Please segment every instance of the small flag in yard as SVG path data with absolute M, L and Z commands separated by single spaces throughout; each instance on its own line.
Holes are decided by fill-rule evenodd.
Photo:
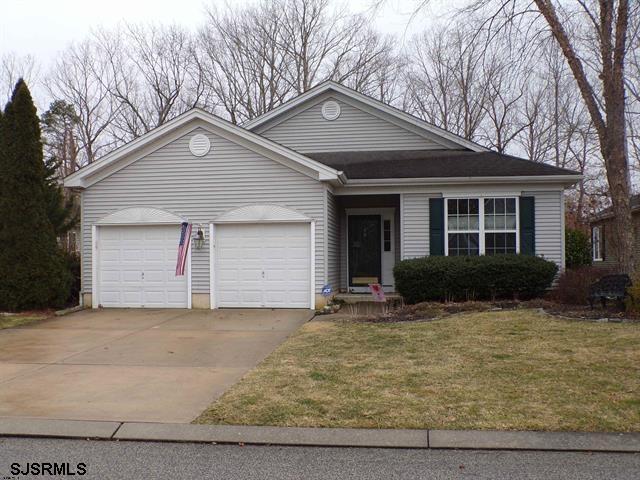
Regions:
M 187 263 L 187 254 L 189 249 L 190 241 L 191 237 L 192 225 L 184 221 L 181 225 L 181 230 L 178 251 L 176 270 L 176 276 L 180 276 L 184 275 L 186 263 Z
M 373 298 L 375 302 L 384 302 L 386 301 L 385 296 L 382 285 L 378 284 L 370 284 L 369 287 L 371 291 Z
M 325 284 L 327 285 L 324 285 L 321 292 L 322 296 L 327 297 L 331 296 L 332 292 L 332 288 L 329 284 Z

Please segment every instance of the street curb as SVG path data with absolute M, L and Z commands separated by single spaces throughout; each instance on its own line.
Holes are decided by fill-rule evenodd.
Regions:
M 111 439 L 121 425 L 121 422 L 101 421 L 63 420 L 10 417 L 2 417 L 0 420 L 0 436 L 39 437 L 62 438 L 80 438 L 103 439 Z
M 189 442 L 261 444 L 278 445 L 389 448 L 428 448 L 428 430 L 357 429 L 251 426 L 165 424 L 157 423 L 124 423 L 113 438 L 120 440 Z
M 597 452 L 615 452 L 640 453 L 640 433 L 607 433 L 455 430 L 368 429 L 287 427 L 214 425 L 64 420 L 9 417 L 0 417 L 0 437 L 37 437 L 137 441 L 301 446 L 380 448 L 433 449 L 514 450 Z

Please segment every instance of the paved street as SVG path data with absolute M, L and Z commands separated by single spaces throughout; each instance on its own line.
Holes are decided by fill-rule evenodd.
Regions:
M 186 479 L 205 478 L 230 480 L 251 478 L 272 479 L 341 479 L 452 479 L 463 478 L 504 480 L 527 479 L 599 479 L 637 479 L 640 468 L 640 454 L 591 454 L 583 453 L 417 450 L 236 446 L 224 445 L 153 443 L 38 439 L 0 438 L 0 478 L 10 477 L 10 464 L 17 462 L 24 468 L 27 462 L 70 462 L 73 466 L 81 462 L 86 463 L 87 475 L 67 478 L 114 479 Z M 15 478 L 32 478 L 36 477 L 16 476 Z

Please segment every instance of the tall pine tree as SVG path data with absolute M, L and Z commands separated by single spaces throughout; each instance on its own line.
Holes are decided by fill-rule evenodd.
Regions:
M 53 228 L 47 212 L 47 193 L 45 183 L 46 175 L 39 121 L 30 92 L 25 82 L 21 78 L 16 85 L 12 97 L 5 110 L 0 132 L 0 309 L 13 311 L 29 309 L 56 307 L 63 305 L 69 294 L 71 277 L 57 244 Z

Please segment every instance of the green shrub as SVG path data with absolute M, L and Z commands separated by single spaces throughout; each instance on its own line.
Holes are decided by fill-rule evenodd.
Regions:
M 565 229 L 565 237 L 566 255 L 565 259 L 567 268 L 574 268 L 591 265 L 591 249 L 590 240 L 587 234 L 582 231 L 574 229 Z
M 439 256 L 425 257 L 401 261 L 393 268 L 397 290 L 409 304 L 426 301 L 465 300 L 481 300 L 501 298 L 533 298 L 543 295 L 552 283 L 558 269 L 555 263 L 538 257 L 523 255 L 498 255 L 494 256 Z

